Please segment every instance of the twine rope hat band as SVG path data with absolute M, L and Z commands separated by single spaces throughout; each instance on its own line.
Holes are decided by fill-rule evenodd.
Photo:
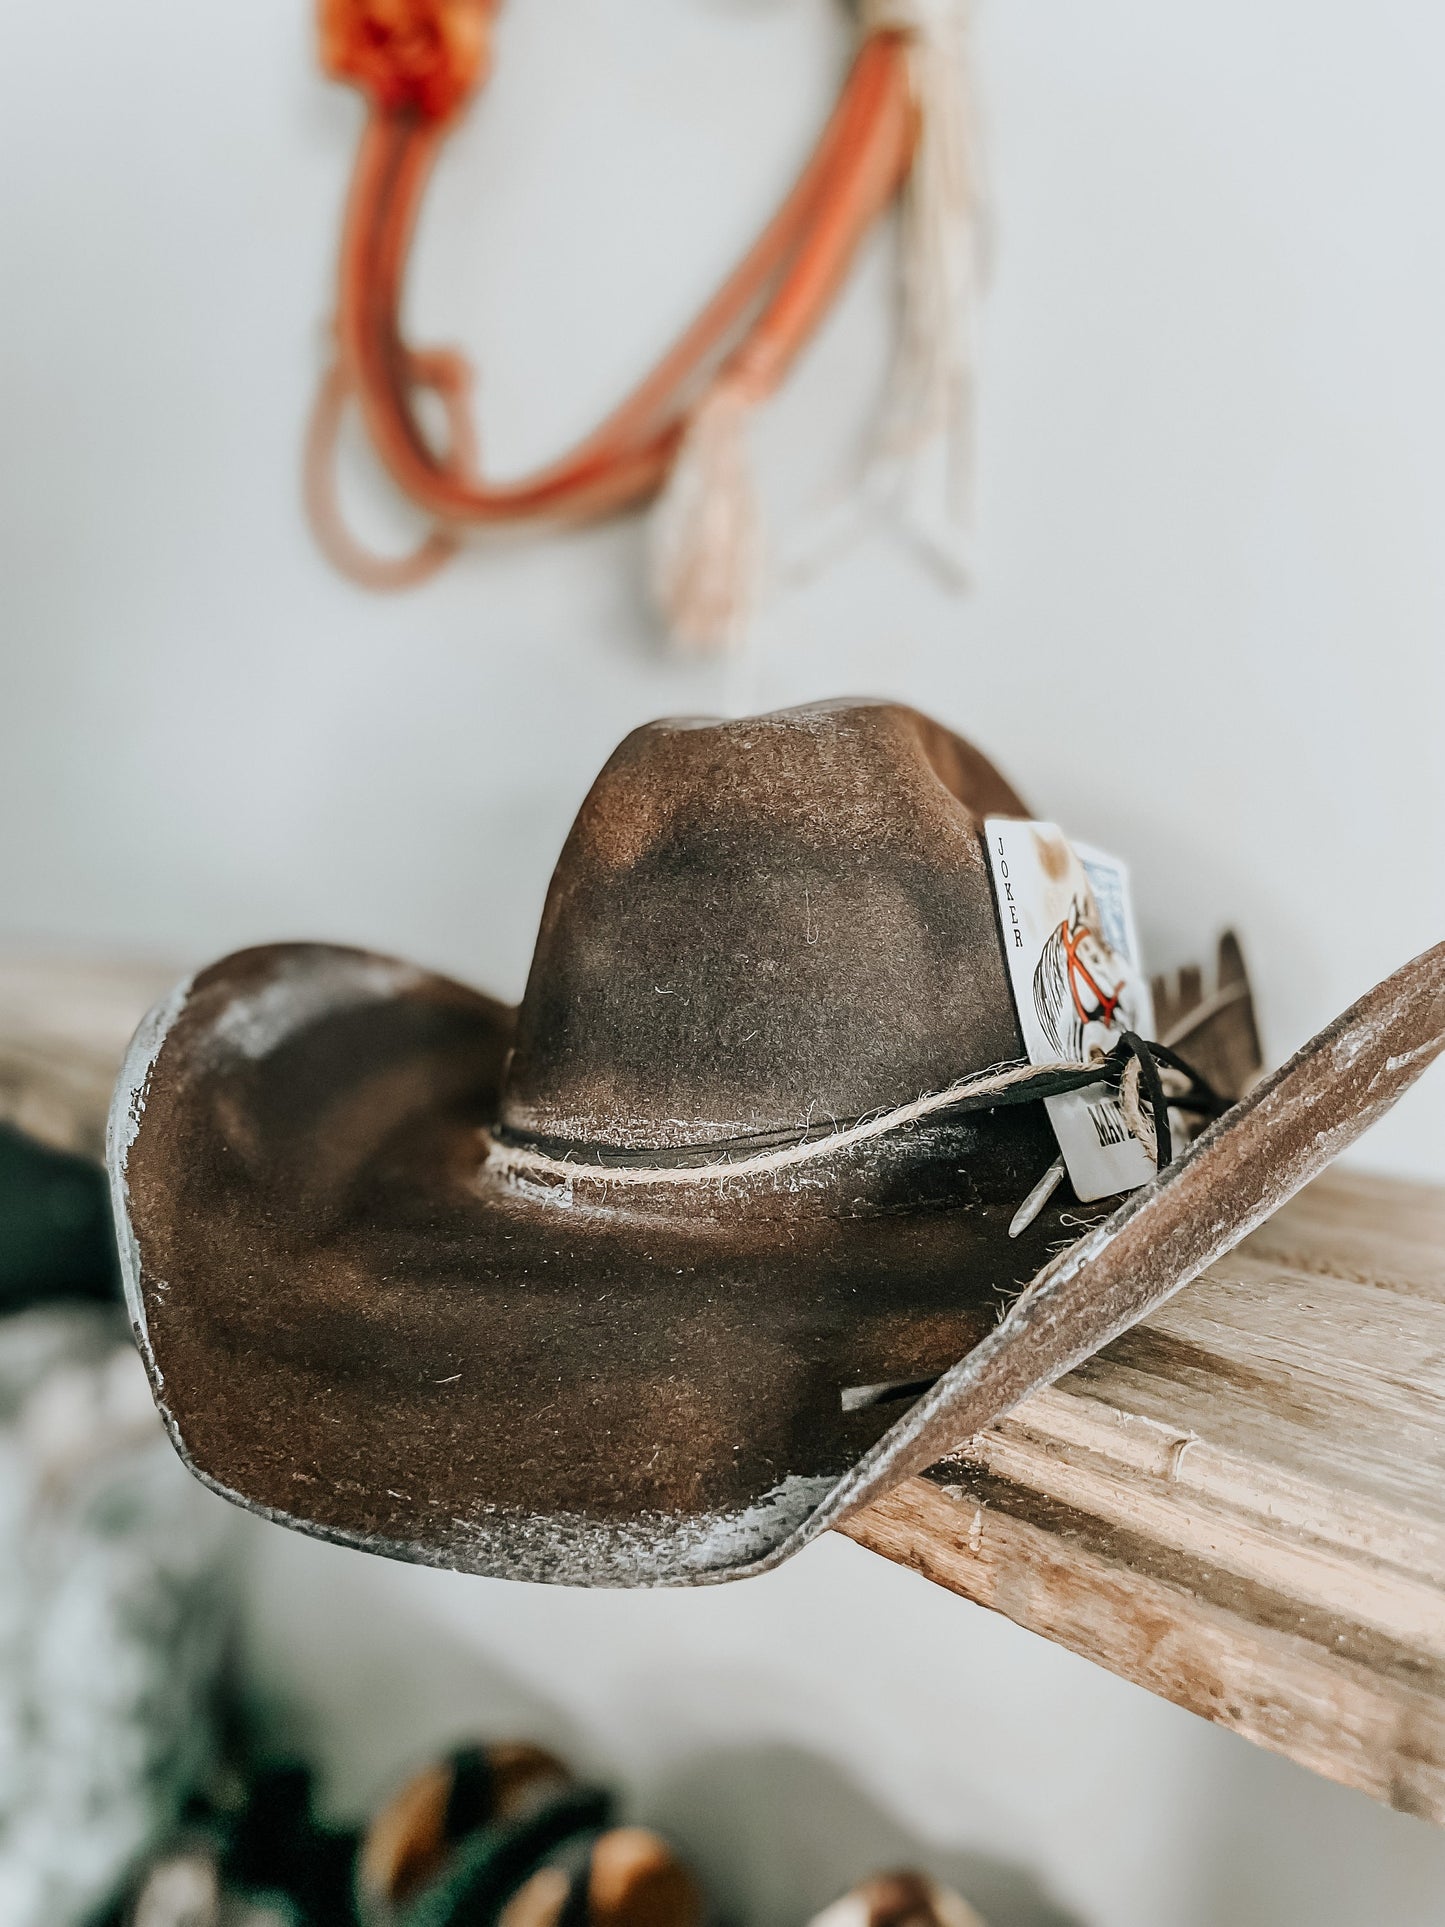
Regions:
M 1084 1061 L 1066 1061 L 1040 1066 L 1024 1063 L 997 1066 L 906 1104 L 850 1120 L 706 1143 L 638 1149 L 579 1143 L 496 1127 L 486 1130 L 485 1173 L 496 1177 L 551 1188 L 585 1178 L 621 1185 L 687 1185 L 770 1176 L 930 1120 L 1033 1101 L 1105 1084 L 1118 1092 L 1127 1127 L 1162 1170 L 1173 1158 L 1170 1108 L 1214 1118 L 1231 1105 L 1170 1048 L 1125 1031 L 1112 1051 Z M 1161 1064 L 1183 1081 L 1183 1089 L 1166 1090 Z

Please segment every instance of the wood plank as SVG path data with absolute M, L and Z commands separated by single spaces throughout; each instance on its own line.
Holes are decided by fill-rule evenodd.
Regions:
M 1204 1560 L 1191 1560 L 988 1476 L 960 1474 L 947 1482 L 914 1479 L 842 1529 L 860 1542 L 1154 1692 L 1332 1779 L 1438 1823 L 1445 1817 L 1445 1668 L 1410 1651 L 1237 1581 Z
M 144 1012 L 182 973 L 155 962 L 70 958 L 13 953 L 0 956 L 0 1123 L 11 1124 L 55 1148 L 101 1157 L 110 1095 L 128 1040 Z
M 851 1537 L 1182 1705 L 1385 1802 L 1445 1824 L 1445 1190 L 1338 1170 L 1319 1179 L 1248 1241 L 1155 1315 L 922 1479 L 914 1479 L 844 1528 Z

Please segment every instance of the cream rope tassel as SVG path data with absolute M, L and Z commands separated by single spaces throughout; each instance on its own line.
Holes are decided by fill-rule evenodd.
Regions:
M 881 416 L 865 468 L 865 493 L 882 497 L 935 558 L 959 581 L 968 577 L 967 547 L 972 520 L 975 332 L 983 253 L 983 203 L 977 118 L 970 82 L 968 0 L 861 0 L 860 22 L 863 32 L 893 31 L 909 36 L 910 79 L 919 116 L 918 146 L 901 202 L 899 236 L 900 311 L 898 340 Z
M 910 82 L 919 118 L 918 143 L 901 201 L 899 239 L 900 310 L 897 342 L 880 419 L 864 464 L 862 495 L 882 501 L 955 581 L 968 579 L 966 549 L 972 517 L 974 374 L 973 338 L 980 278 L 982 215 L 977 142 L 967 60 L 968 0 L 859 0 L 862 33 L 894 32 L 907 37 Z M 694 409 L 652 521 L 650 575 L 654 599 L 673 640 L 698 655 L 723 651 L 740 644 L 756 602 L 762 563 L 761 525 L 746 443 L 753 399 L 737 376 L 723 374 Z
M 684 650 L 699 654 L 717 653 L 736 646 L 743 638 L 756 598 L 761 559 L 761 526 L 747 443 L 752 401 L 741 380 L 724 375 L 714 382 L 693 411 L 668 480 L 653 511 L 650 536 L 652 592 L 671 636 Z

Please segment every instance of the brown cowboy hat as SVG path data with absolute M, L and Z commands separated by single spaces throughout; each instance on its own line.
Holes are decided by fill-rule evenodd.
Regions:
M 409 965 L 357 950 L 294 943 L 240 952 L 183 985 L 140 1028 L 116 1097 L 110 1155 L 133 1323 L 173 1440 L 200 1478 L 250 1508 L 315 1534 L 405 1559 L 496 1575 L 585 1583 L 694 1583 L 763 1569 L 977 1431 L 1121 1332 L 1243 1237 L 1389 1106 L 1445 1044 L 1445 944 L 1402 969 L 1261 1082 L 1247 992 L 1232 944 L 1211 999 L 1187 977 L 1159 1029 L 1188 1038 L 1189 1059 L 1232 1104 L 1143 1189 L 1082 1208 L 1065 1182 L 1017 1237 L 1009 1225 L 1057 1151 L 1040 1095 L 1120 1072 L 1115 1059 L 1074 1074 L 1009 1068 L 1024 1056 L 980 827 L 986 815 L 1027 817 L 1023 802 L 978 751 L 912 711 L 851 701 L 736 722 L 659 722 L 629 736 L 598 778 L 566 843 L 548 896 L 527 991 L 518 1011 Z

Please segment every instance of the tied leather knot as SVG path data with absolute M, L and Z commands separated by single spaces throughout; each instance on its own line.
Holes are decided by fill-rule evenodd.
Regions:
M 333 77 L 359 86 L 384 113 L 414 112 L 426 121 L 442 122 L 456 112 L 484 77 L 490 62 L 491 28 L 497 0 L 321 0 L 319 18 L 322 64 Z
M 1173 1161 L 1173 1145 L 1169 1114 L 1170 1107 L 1196 1111 L 1211 1118 L 1229 1108 L 1229 1102 L 1214 1092 L 1204 1079 L 1164 1044 L 1147 1042 L 1134 1031 L 1125 1031 L 1105 1062 L 1118 1065 L 1117 1088 L 1121 1108 L 1130 1133 L 1155 1160 L 1157 1172 Z M 1183 1088 L 1167 1092 L 1160 1066 L 1164 1065 L 1185 1082 Z M 1146 1116 L 1141 1095 L 1149 1104 Z

